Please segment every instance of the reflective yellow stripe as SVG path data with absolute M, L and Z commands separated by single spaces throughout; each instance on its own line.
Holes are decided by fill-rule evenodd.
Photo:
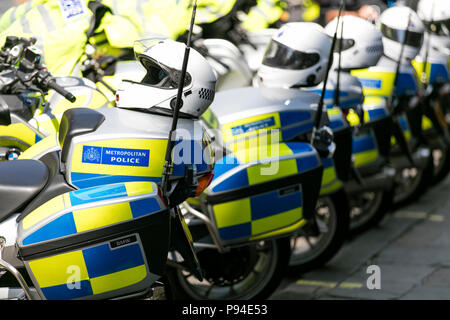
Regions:
M 28 229 L 31 227 L 55 213 L 61 211 L 65 209 L 65 204 L 62 196 L 57 196 L 46 202 L 34 210 L 25 217 L 22 222 L 23 229 Z
M 336 179 L 336 176 L 335 167 L 334 166 L 324 169 L 322 179 L 322 186 L 328 185 Z
M 86 94 L 82 94 L 84 95 L 77 95 L 76 98 L 76 104 L 73 103 L 64 98 L 60 99 L 56 105 L 51 106 L 52 114 L 61 114 L 65 112 L 65 111 L 69 109 L 74 108 L 74 106 L 81 107 L 85 105 L 88 99 L 88 95 Z M 92 103 L 92 107 L 96 106 Z M 91 108 L 91 105 L 88 106 Z
M 139 282 L 146 278 L 147 274 L 147 270 L 145 264 L 140 266 L 136 267 L 114 273 L 99 277 L 90 279 L 91 286 L 94 294 L 98 294 L 111 291 L 130 286 Z
M 19 139 L 17 140 L 22 141 L 31 146 L 31 145 L 35 144 L 35 139 L 36 135 L 35 132 L 25 125 L 26 124 L 20 123 L 14 123 L 7 126 L 1 126 L 0 124 L 0 137 L 9 137 Z M 5 144 L 1 141 L 0 142 L 0 146 L 1 145 Z M 7 140 L 4 141 L 7 142 Z
M 358 115 L 358 114 L 355 113 L 353 109 L 351 109 L 348 114 L 347 116 L 347 120 L 350 124 L 350 125 L 354 127 L 355 126 L 359 126 L 360 124 L 360 119 Z M 364 115 L 366 118 L 366 112 L 368 118 L 368 114 L 365 110 Z
M 340 180 L 336 180 L 333 184 L 326 187 L 322 187 L 320 191 L 320 195 L 324 195 L 332 193 L 340 189 L 343 185 L 341 181 Z
M 268 144 L 262 143 L 263 141 L 256 139 L 247 139 L 249 140 L 242 141 L 233 145 L 233 151 L 234 155 L 239 161 L 239 163 L 243 164 L 255 161 L 262 160 L 270 158 L 277 158 L 293 154 L 292 150 L 284 143 L 272 143 Z
M 376 150 L 372 150 L 354 154 L 355 158 L 355 159 L 354 163 L 355 167 L 359 167 L 365 165 L 374 161 L 377 160 L 379 155 L 377 150 L 375 149 Z
M 213 208 L 215 215 L 216 223 L 218 228 L 222 228 L 250 222 L 251 220 L 251 207 L 249 198 L 241 199 L 240 200 L 232 201 L 215 205 Z
M 19 156 L 19 159 L 33 159 L 37 156 L 44 153 L 48 150 L 59 147 L 59 143 L 57 134 L 53 134 L 43 139 L 29 148 Z
M 302 217 L 302 207 L 291 210 L 265 218 L 251 221 L 252 235 L 258 235 L 265 232 L 276 229 L 291 225 L 299 221 Z
M 325 169 L 323 173 L 320 194 L 321 195 L 327 194 L 335 191 L 342 187 L 342 183 L 337 177 L 337 176 L 334 165 L 332 167 Z
M 278 161 L 277 163 L 273 163 L 268 165 L 260 166 L 252 166 L 247 169 L 248 178 L 249 182 L 249 185 L 253 185 L 265 182 L 272 181 L 284 177 L 294 175 L 298 173 L 297 164 L 296 159 L 289 159 L 291 160 Z M 274 166 L 276 173 L 263 175 L 262 168 L 269 168 L 271 165 Z M 278 165 L 278 167 L 275 166 Z
M 428 117 L 424 116 L 422 118 L 422 130 L 428 130 L 433 128 L 433 124 L 431 120 Z
M 256 240 L 264 239 L 268 238 L 282 235 L 291 233 L 300 228 L 304 226 L 307 222 L 307 221 L 303 219 L 299 222 L 294 224 L 294 225 L 278 230 L 258 236 L 249 238 L 251 241 Z
M 133 219 L 132 212 L 130 206 L 128 202 L 124 203 L 120 203 L 106 206 L 90 208 L 88 209 L 73 211 L 73 215 L 77 232 L 81 232 L 95 229 Z
M 363 94 L 366 96 L 375 96 L 390 97 L 393 91 L 394 86 L 395 72 L 389 72 L 371 71 L 369 67 L 369 69 L 354 70 L 350 73 L 357 78 L 372 81 L 377 84 L 373 86 L 365 86 L 363 81 Z
M 134 196 L 153 192 L 153 184 L 150 182 L 135 182 L 131 183 L 125 183 L 125 186 L 128 196 Z
M 198 206 L 200 205 L 200 200 L 197 198 L 188 198 L 186 201 L 187 203 L 191 205 Z
M 385 98 L 381 97 L 373 96 L 366 96 L 364 100 L 364 106 L 371 106 L 375 105 L 384 106 L 382 107 L 386 106 L 386 102 Z
M 77 251 L 61 254 L 56 256 L 30 261 L 29 266 L 40 287 L 47 287 L 61 285 L 68 283 L 72 275 L 69 268 L 74 266 L 80 268 L 80 273 L 76 275 L 80 275 L 79 281 L 88 280 L 89 278 L 82 251 Z
M 184 231 L 188 238 L 189 242 L 193 243 L 193 238 L 189 228 L 183 216 L 180 217 L 181 221 Z
M 34 120 L 36 120 L 36 124 L 38 128 L 38 130 L 46 135 L 52 135 L 57 133 L 59 129 L 60 119 L 61 121 L 62 114 L 56 115 L 49 113 L 45 113 L 34 117 Z
M 336 116 L 341 116 L 342 112 L 339 108 L 335 107 L 333 107 L 328 109 L 327 110 L 327 115 L 331 117 Z

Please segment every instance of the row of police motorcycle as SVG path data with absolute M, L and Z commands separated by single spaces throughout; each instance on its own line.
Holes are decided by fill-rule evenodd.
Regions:
M 449 139 L 447 123 L 449 35 L 449 8 L 429 7 L 430 1 L 421 1 L 418 14 L 406 7 L 392 7 L 381 15 L 378 27 L 357 17 L 339 16 L 324 28 L 314 23 L 289 23 L 276 30 L 257 32 L 234 43 L 223 39 L 202 39 L 190 30 L 187 45 L 160 37 L 135 42 L 136 61 L 124 61 L 110 56 L 106 67 L 91 57 L 80 66 L 86 77 L 53 77 L 44 66 L 34 40 L 9 37 L 0 53 L 0 153 L 3 160 L 0 164 L 0 297 L 8 299 L 118 299 L 147 297 L 162 279 L 169 299 L 260 299 L 270 297 L 287 271 L 298 275 L 327 263 L 338 251 L 346 239 L 377 224 L 391 208 L 416 200 L 427 188 L 443 179 L 450 169 Z

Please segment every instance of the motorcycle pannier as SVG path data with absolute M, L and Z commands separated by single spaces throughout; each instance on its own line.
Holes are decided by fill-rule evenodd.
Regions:
M 169 214 L 156 184 L 151 182 L 126 182 L 94 187 L 66 193 L 52 199 L 25 216 L 19 223 L 17 243 L 21 257 L 36 289 L 42 299 L 106 299 L 144 293 L 149 289 L 151 284 L 163 274 L 166 262 L 169 238 Z
M 284 235 L 304 225 L 307 220 L 313 218 L 316 202 L 319 194 L 323 170 L 321 161 L 316 150 L 306 143 L 297 142 L 270 144 L 263 146 L 236 148 L 234 152 L 217 161 L 215 165 L 215 177 L 208 189 L 199 198 L 204 213 L 208 212 L 215 226 L 212 231 L 217 240 L 223 245 L 232 245 L 260 239 Z

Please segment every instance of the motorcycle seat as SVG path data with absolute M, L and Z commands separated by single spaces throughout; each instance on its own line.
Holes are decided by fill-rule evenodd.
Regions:
M 40 161 L 34 160 L 16 160 L 14 161 L 5 161 L 0 163 L 0 222 L 6 219 L 12 214 L 19 212 L 44 188 L 49 178 L 49 170 L 45 164 Z

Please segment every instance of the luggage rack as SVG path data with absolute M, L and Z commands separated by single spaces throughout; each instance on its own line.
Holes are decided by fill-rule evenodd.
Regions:
M 26 300 L 33 300 L 33 293 L 20 273 L 16 268 L 4 260 L 2 258 L 2 254 L 4 246 L 6 242 L 4 238 L 0 236 L 0 273 L 3 272 L 1 271 L 8 272 L 12 274 L 19 284 L 22 290 Z

